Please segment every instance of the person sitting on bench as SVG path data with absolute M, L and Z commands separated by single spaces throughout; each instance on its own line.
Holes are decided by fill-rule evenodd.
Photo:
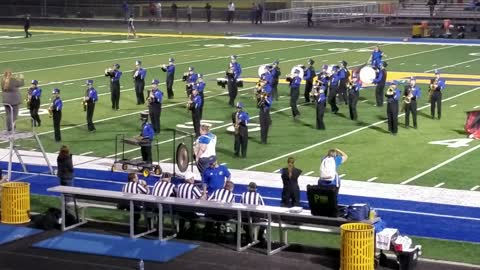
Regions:
M 122 192 L 126 193 L 139 194 L 148 194 L 149 190 L 146 181 L 138 179 L 137 173 L 128 173 L 128 182 L 122 187 Z M 134 227 L 137 228 L 141 216 L 140 213 L 143 207 L 140 202 L 134 202 Z M 123 201 L 118 204 L 117 208 L 121 210 L 129 210 L 130 208 L 129 202 Z

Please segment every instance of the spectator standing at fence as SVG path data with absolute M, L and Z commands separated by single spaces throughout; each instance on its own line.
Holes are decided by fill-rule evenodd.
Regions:
M 171 8 L 172 16 L 175 22 L 177 22 L 178 18 L 178 12 L 177 14 L 178 7 L 174 1 L 171 6 Z
M 191 5 L 188 5 L 187 8 L 187 16 L 188 22 L 192 23 L 191 22 L 192 14 L 192 9 Z
M 149 11 L 150 15 L 149 19 L 149 23 L 153 23 L 155 20 L 156 16 L 155 12 L 156 14 L 156 8 L 154 2 L 150 0 L 149 5 Z
M 60 185 L 71 186 L 73 186 L 73 173 L 74 171 L 72 159 L 72 155 L 69 150 L 69 148 L 65 145 L 63 145 L 60 149 L 59 154 L 57 158 L 57 175 L 60 181 Z
M 303 171 L 295 167 L 295 160 L 293 157 L 289 157 L 287 161 L 287 167 L 282 169 L 281 170 L 281 176 L 283 184 L 282 196 L 281 207 L 291 207 L 300 205 L 300 191 L 298 183 L 298 179 Z
M 6 116 L 6 126 L 8 131 L 14 131 L 16 125 L 14 125 L 19 113 L 19 106 L 22 102 L 22 97 L 20 91 L 20 87 L 24 86 L 24 80 L 22 74 L 18 75 L 13 75 L 12 70 L 6 70 L 3 75 L 1 81 L 2 97 L 2 101 L 4 104 Z
M 125 22 L 127 22 L 130 14 L 129 10 L 129 6 L 127 2 L 128 1 L 123 1 L 122 7 L 122 11 L 124 15 Z
M 313 8 L 311 7 L 310 6 L 307 12 L 307 27 L 309 27 L 313 26 L 313 22 L 312 18 L 313 16 Z
M 233 23 L 235 10 L 235 4 L 233 2 L 229 2 L 228 6 L 227 7 L 227 23 Z
M 155 4 L 156 12 L 156 17 L 155 19 L 156 23 L 160 23 L 162 16 L 162 6 L 160 1 L 159 1 Z
M 211 20 L 211 8 L 212 8 L 210 4 L 207 2 L 205 6 L 205 7 L 207 22 L 210 22 Z
M 257 10 L 258 6 L 253 2 L 252 1 L 252 5 L 250 13 L 251 23 L 254 24 L 256 20 L 257 12 Z
M 264 9 L 262 4 L 260 3 L 257 5 L 256 20 L 255 24 L 259 24 L 257 23 L 263 24 L 263 13 Z
M 429 6 L 430 13 L 430 17 L 433 17 L 434 15 L 435 4 L 436 6 L 437 4 L 437 0 L 428 0 L 426 4 L 428 6 Z

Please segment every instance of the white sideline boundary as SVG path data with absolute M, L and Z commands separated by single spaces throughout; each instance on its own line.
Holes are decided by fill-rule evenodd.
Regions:
M 342 187 L 339 194 L 377 198 L 403 200 L 458 206 L 475 207 L 480 208 L 480 192 L 476 191 L 448 189 L 418 186 L 378 183 L 361 181 L 342 180 Z M 260 186 L 276 188 L 282 188 L 283 185 L 279 173 L 273 173 L 231 169 L 232 179 L 236 184 L 248 185 L 249 182 L 254 181 Z M 106 171 L 110 171 L 114 159 L 74 155 L 73 160 L 75 168 L 79 168 Z M 21 151 L 21 154 L 30 155 L 24 157 L 25 163 L 29 164 L 46 166 L 45 161 L 39 158 L 29 157 L 39 152 Z M 317 184 L 318 176 L 306 176 L 302 175 L 299 179 L 300 190 L 305 191 L 307 185 L 313 185 Z M 163 170 L 169 172 L 173 172 L 173 164 L 161 162 L 160 164 Z M 0 148 L 0 156 L 5 155 L 2 161 L 8 161 L 8 149 Z M 51 153 L 46 154 L 52 164 L 56 164 L 57 154 Z M 13 162 L 18 162 L 17 158 L 13 156 Z M 194 167 L 194 172 L 198 175 L 198 170 Z M 404 196 L 408 193 L 408 197 Z

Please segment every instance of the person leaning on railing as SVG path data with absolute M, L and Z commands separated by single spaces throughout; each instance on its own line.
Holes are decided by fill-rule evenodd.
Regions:
M 20 89 L 24 84 L 23 74 L 17 76 L 13 74 L 11 70 L 6 70 L 3 75 L 1 81 L 2 97 L 2 101 L 5 106 L 6 118 L 6 122 L 7 130 L 11 131 L 15 128 L 14 124 L 18 116 L 19 110 L 19 106 L 22 102 L 22 98 L 21 96 Z

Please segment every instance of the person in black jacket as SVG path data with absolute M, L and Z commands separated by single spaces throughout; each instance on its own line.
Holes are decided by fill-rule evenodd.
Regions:
M 60 181 L 60 185 L 73 186 L 73 172 L 74 172 L 72 159 L 72 155 L 69 150 L 68 146 L 63 145 L 60 150 L 59 154 L 57 158 L 57 176 L 59 177 Z
M 295 160 L 293 157 L 289 157 L 287 161 L 287 168 L 283 168 L 281 171 L 281 176 L 283 183 L 282 197 L 281 204 L 282 207 L 287 207 L 300 206 L 300 191 L 298 183 L 298 179 L 302 172 L 302 171 L 294 166 Z

